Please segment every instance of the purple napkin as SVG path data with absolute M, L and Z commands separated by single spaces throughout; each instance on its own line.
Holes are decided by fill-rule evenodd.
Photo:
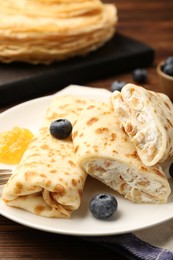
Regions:
M 173 260 L 173 254 L 171 251 L 150 245 L 150 244 L 145 242 L 138 238 L 133 234 L 131 233 L 127 233 L 129 234 L 125 234 L 113 236 L 91 237 L 85 237 L 84 239 L 88 241 L 89 242 L 96 243 L 101 246 L 103 246 L 110 249 L 127 258 L 127 259 L 134 260 Z

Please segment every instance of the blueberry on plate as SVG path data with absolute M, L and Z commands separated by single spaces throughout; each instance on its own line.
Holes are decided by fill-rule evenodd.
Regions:
M 58 139 L 64 139 L 66 138 L 71 134 L 72 130 L 72 125 L 70 121 L 66 119 L 59 119 L 54 121 L 53 121 L 50 126 L 50 132 L 52 136 Z
M 114 81 L 111 86 L 111 90 L 112 92 L 116 90 L 119 91 L 123 90 L 122 89 L 126 84 L 126 82 L 124 81 Z
M 173 179 L 173 162 L 172 162 L 169 168 L 169 174 Z
M 138 68 L 140 69 L 135 69 L 133 72 L 133 80 L 137 83 L 146 83 L 147 81 L 147 71 L 144 69 L 142 69 Z
M 94 217 L 98 218 L 99 219 L 105 219 L 111 216 L 117 210 L 118 204 L 116 199 L 113 195 L 107 194 L 96 194 L 91 200 L 89 206 L 89 208 Z

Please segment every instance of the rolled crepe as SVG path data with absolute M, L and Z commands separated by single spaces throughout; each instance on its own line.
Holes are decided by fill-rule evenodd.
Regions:
M 86 173 L 77 166 L 71 136 L 63 140 L 59 140 L 50 135 L 49 128 L 51 122 L 59 118 L 67 118 L 73 124 L 81 110 L 86 104 L 91 103 L 89 99 L 79 97 L 70 95 L 64 95 L 62 96 L 58 96 L 51 102 L 42 124 L 38 132 L 30 144 L 18 166 L 16 168 L 12 176 L 3 189 L 2 198 L 8 205 L 24 209 L 38 215 L 47 217 L 66 218 L 70 217 L 72 212 L 80 207 L 82 193 L 86 178 Z
M 140 158 L 145 165 L 150 166 L 154 165 L 157 163 L 161 163 L 169 159 L 173 156 L 173 106 L 169 98 L 165 94 L 149 91 L 141 87 L 131 84 L 127 84 L 122 90 L 121 92 L 116 91 L 112 94 L 111 99 L 114 109 L 115 113 L 118 118 L 120 123 L 129 137 L 136 149 Z
M 99 180 L 121 194 L 126 198 L 136 203 L 165 203 L 170 193 L 170 187 L 167 179 L 161 167 L 159 166 L 148 167 L 143 164 L 139 158 L 134 147 L 130 141 L 127 134 L 121 128 L 110 103 L 106 104 L 98 101 L 95 105 L 86 107 L 81 113 L 80 116 L 73 126 L 72 140 L 73 140 L 77 163 L 91 176 Z

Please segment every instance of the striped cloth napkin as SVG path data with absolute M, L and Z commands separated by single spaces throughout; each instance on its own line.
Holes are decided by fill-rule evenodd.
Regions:
M 83 238 L 89 242 L 96 243 L 101 246 L 103 246 L 109 249 L 114 251 L 130 260 L 173 260 L 173 219 L 163 223 L 159 225 L 142 230 L 132 233 L 118 235 L 112 236 L 90 237 Z

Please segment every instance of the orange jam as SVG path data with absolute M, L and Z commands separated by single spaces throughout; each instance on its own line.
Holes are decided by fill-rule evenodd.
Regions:
M 1 163 L 12 164 L 18 164 L 21 159 L 27 147 L 31 141 L 32 137 L 33 139 L 33 134 L 27 129 L 24 128 L 14 127 L 12 130 L 5 132 L 0 133 L 0 161 Z

